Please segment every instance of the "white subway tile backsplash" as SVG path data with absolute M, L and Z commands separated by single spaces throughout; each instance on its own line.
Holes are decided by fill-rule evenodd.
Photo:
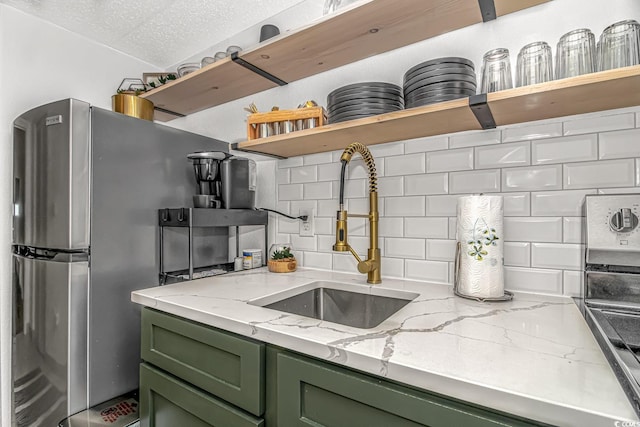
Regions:
M 533 267 L 559 269 L 576 270 L 583 270 L 584 249 L 584 245 L 574 244 L 532 243 L 531 266 Z
M 303 165 L 315 165 L 327 163 L 333 163 L 332 152 L 325 152 L 323 153 L 319 153 L 308 155 L 303 156 Z
M 564 271 L 563 278 L 563 294 L 567 296 L 574 297 L 583 297 L 583 285 L 584 273 L 577 271 Z
M 640 193 L 640 189 L 635 187 L 629 187 L 627 188 L 606 188 L 600 189 L 598 190 L 598 194 L 623 194 Z
M 394 177 L 384 177 L 378 178 L 377 185 L 379 197 L 396 196 L 402 196 L 404 193 L 404 180 L 407 178 L 400 176 Z
M 290 169 L 277 169 L 276 172 L 276 183 L 279 184 L 289 184 L 290 182 Z
M 404 276 L 404 260 L 399 258 L 382 257 L 381 262 L 381 273 L 383 277 L 393 277 L 400 278 Z
M 631 129 L 622 131 L 601 133 L 599 136 L 599 159 L 604 160 L 612 159 L 636 157 L 640 156 L 640 129 Z
M 447 194 L 448 190 L 448 173 L 430 173 L 432 174 L 411 175 L 405 177 L 404 181 L 405 185 L 404 190 L 405 195 L 424 195 Z
M 562 189 L 562 165 L 552 165 L 550 166 L 542 166 L 526 167 L 510 168 L 502 170 L 502 192 L 519 191 L 537 191 Z
M 449 262 L 432 261 L 405 260 L 405 277 L 411 279 L 444 283 L 448 283 Z
M 302 167 L 297 167 L 289 169 L 290 171 L 290 179 L 291 183 L 308 183 L 317 181 L 317 166 L 304 166 Z
M 349 218 L 348 231 L 349 235 L 356 236 L 362 236 L 366 235 L 367 231 L 367 225 L 368 227 L 367 221 L 363 218 Z M 334 233 L 335 231 L 335 221 L 334 223 Z M 354 213 L 359 213 L 357 212 L 351 212 Z
M 328 253 L 333 252 L 333 246 L 336 240 L 335 235 L 318 235 L 317 238 L 317 251 L 319 252 Z
M 532 164 L 536 165 L 569 162 L 574 162 L 596 160 L 598 153 L 597 135 L 591 134 L 589 135 L 580 135 L 534 141 L 532 143 Z
M 455 217 L 451 217 L 449 218 L 448 219 L 448 238 L 451 239 L 457 239 L 457 218 Z M 432 236 L 435 237 L 439 237 L 437 236 Z
M 563 243 L 575 243 L 580 244 L 584 243 L 583 222 L 583 217 L 563 217 Z
M 617 160 L 564 164 L 564 189 L 570 189 L 609 187 L 622 187 L 633 186 L 635 183 L 635 163 L 633 159 L 622 159 Z
M 404 237 L 404 219 L 400 217 L 379 217 L 379 237 Z M 425 237 L 423 236 L 416 236 L 419 237 Z
M 351 160 L 348 164 L 346 170 L 346 178 L 350 180 L 353 179 L 368 179 L 369 175 L 368 168 L 361 157 L 356 157 Z M 376 161 L 376 169 L 379 175 L 382 175 L 379 170 L 378 165 L 381 162 Z M 340 169 L 338 169 L 338 172 L 334 179 L 335 180 L 339 180 L 340 176 Z M 341 161 L 336 162 L 341 169 Z
M 455 149 L 456 148 L 470 147 L 483 145 L 496 144 L 500 143 L 501 136 L 500 130 L 491 130 L 487 131 L 476 131 L 464 134 L 461 134 L 450 136 L 449 148 Z
M 278 164 L 278 168 L 289 168 L 293 167 L 302 166 L 303 164 L 303 157 L 297 156 L 299 157 L 292 157 L 285 159 L 279 159 L 277 163 Z
M 318 204 L 318 208 L 316 214 L 319 217 L 327 217 L 331 218 L 335 220 L 336 216 L 336 213 L 338 209 L 338 196 L 334 199 L 330 200 L 323 200 Z
M 562 293 L 563 274 L 561 270 L 538 269 L 532 268 L 510 267 L 505 267 L 504 271 L 505 283 L 505 288 L 510 290 L 530 292 L 558 294 Z
M 314 252 L 309 251 L 304 253 L 304 265 L 305 267 L 322 269 L 327 270 L 331 270 L 333 265 L 332 261 L 333 257 L 332 254 L 328 253 Z
M 299 200 L 303 199 L 303 184 L 282 184 L 278 186 L 278 198 L 280 201 L 295 200 Z
M 448 137 L 440 136 L 435 137 L 419 138 L 405 141 L 405 153 L 408 154 L 412 153 L 433 151 L 440 150 L 444 150 L 448 149 Z
M 385 157 L 387 157 L 404 154 L 404 142 L 398 142 L 394 143 L 380 144 L 369 146 L 368 147 L 371 153 L 375 159 Z
M 315 233 L 319 235 L 333 235 L 335 232 L 335 227 L 336 221 L 332 218 L 328 218 L 314 217 L 314 225 Z
M 466 170 L 473 170 L 473 148 L 464 148 L 460 149 L 443 151 L 438 151 L 426 153 L 426 168 L 427 172 L 444 172 Z
M 419 217 L 421 218 L 404 218 L 404 236 L 407 237 L 430 238 L 448 238 L 448 218 Z
M 596 190 L 591 189 L 589 190 L 573 190 L 565 191 L 537 192 L 531 193 L 531 216 L 578 216 L 582 215 L 584 199 L 587 194 L 595 194 Z
M 441 261 L 454 261 L 456 249 L 456 240 L 440 239 L 427 239 L 426 246 L 426 259 L 430 260 Z
M 504 199 L 503 203 L 504 215 L 507 216 L 530 216 L 530 193 L 526 192 L 521 193 L 501 193 Z
M 357 260 L 349 253 L 333 253 L 332 258 L 333 270 L 352 273 L 357 272 Z
M 557 122 L 553 123 L 539 123 L 502 129 L 502 143 L 517 141 L 547 138 L 562 136 L 563 129 L 561 122 Z
M 311 237 L 309 236 L 301 236 L 292 234 L 291 239 L 291 244 L 294 249 L 301 251 L 317 251 L 317 240 L 316 236 Z
M 636 174 L 636 186 L 640 186 L 640 158 L 638 159 L 636 159 L 636 171 L 635 176 Z
M 530 267 L 530 243 L 520 242 L 504 242 L 504 265 L 507 266 L 526 267 Z
M 504 217 L 504 240 L 509 241 L 540 242 L 562 242 L 562 217 Z
M 345 180 L 344 187 L 344 194 L 345 198 L 359 198 L 368 197 L 368 180 L 364 179 L 349 179 Z M 333 193 L 339 198 L 340 185 L 340 181 L 333 181 Z
M 384 255 L 391 257 L 417 259 L 425 259 L 425 239 L 403 238 L 385 238 L 384 241 L 385 248 Z
M 426 216 L 457 216 L 457 203 L 458 199 L 462 195 L 439 195 L 435 196 L 426 196 Z
M 453 194 L 478 193 L 500 192 L 500 182 L 501 172 L 499 168 L 495 170 L 486 170 L 463 172 L 453 172 L 449 174 L 449 192 Z
M 425 172 L 425 153 L 417 153 L 413 154 L 390 157 L 385 159 L 385 176 L 400 176 L 417 174 L 421 174 Z
M 307 200 L 333 199 L 332 187 L 333 188 L 332 182 L 318 182 L 316 183 L 311 183 L 303 184 L 304 188 L 304 199 Z
M 359 214 L 364 214 L 368 213 L 369 209 L 369 201 L 368 197 L 366 198 L 351 198 L 347 199 L 345 207 L 350 213 Z M 331 216 L 335 218 L 338 205 L 336 199 L 336 208 Z M 379 208 L 384 207 L 384 203 L 379 200 Z
M 524 142 L 497 145 L 493 146 L 476 147 L 474 156 L 475 158 L 475 169 L 481 169 L 505 167 L 526 166 L 531 164 L 530 147 L 530 142 L 526 141 Z
M 298 220 L 294 220 L 283 217 L 279 217 L 277 221 L 278 232 L 282 233 L 295 234 L 299 234 L 299 224 Z
M 370 242 L 368 237 L 360 236 L 355 236 L 351 233 L 348 238 L 348 241 L 351 246 L 361 257 L 366 258 L 367 251 Z M 381 252 L 383 253 L 384 244 L 384 240 L 381 239 L 379 242 L 381 247 Z
M 410 197 L 388 197 L 384 199 L 385 215 L 389 217 L 396 216 L 410 217 L 413 216 L 425 216 L 425 196 L 412 196 Z
M 591 133 L 602 132 L 621 129 L 633 128 L 635 123 L 635 118 L 633 113 L 623 113 L 625 114 L 609 115 L 598 117 L 592 117 L 573 120 L 564 122 L 564 135 L 573 135 Z
M 340 179 L 341 169 L 341 163 L 330 163 L 328 164 L 322 164 L 317 166 L 317 181 L 337 181 Z

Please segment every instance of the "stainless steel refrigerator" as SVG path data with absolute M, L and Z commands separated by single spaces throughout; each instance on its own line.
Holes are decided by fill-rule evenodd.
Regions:
M 82 101 L 67 99 L 29 110 L 14 121 L 13 292 L 13 353 L 14 426 L 56 426 L 63 418 L 138 388 L 140 310 L 129 298 L 132 290 L 158 285 L 158 208 L 191 206 L 196 187 L 194 174 L 187 156 L 191 152 L 205 150 L 228 151 L 228 143 L 94 107 Z M 210 262 L 228 262 L 228 231 L 213 228 L 213 236 L 202 236 L 200 255 Z M 188 250 L 178 235 L 167 243 L 177 259 Z

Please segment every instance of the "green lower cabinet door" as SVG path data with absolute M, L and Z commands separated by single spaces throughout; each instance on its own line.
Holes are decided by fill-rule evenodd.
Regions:
M 318 361 L 285 353 L 278 353 L 277 358 L 277 414 L 278 426 L 283 427 L 312 426 L 317 427 L 406 427 L 413 426 L 450 427 L 529 426 L 541 425 L 468 405 L 464 403 L 423 392 Z
M 264 421 L 226 403 L 174 377 L 147 364 L 143 363 L 140 367 L 140 415 L 141 427 L 264 427 Z

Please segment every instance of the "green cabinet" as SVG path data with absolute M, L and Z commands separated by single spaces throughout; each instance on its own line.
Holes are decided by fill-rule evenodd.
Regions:
M 284 427 L 310 426 L 319 427 L 393 427 L 426 426 L 436 427 L 543 426 L 539 423 L 495 411 L 342 367 L 154 310 L 145 308 L 142 313 L 142 359 L 140 382 L 141 427 L 208 426 L 243 427 L 247 426 Z

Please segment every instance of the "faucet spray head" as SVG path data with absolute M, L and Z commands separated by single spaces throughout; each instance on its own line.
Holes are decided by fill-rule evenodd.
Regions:
M 344 210 L 340 210 L 337 212 L 336 231 L 336 242 L 333 247 L 333 250 L 336 251 L 345 252 L 350 250 L 349 245 L 347 242 L 347 212 Z

